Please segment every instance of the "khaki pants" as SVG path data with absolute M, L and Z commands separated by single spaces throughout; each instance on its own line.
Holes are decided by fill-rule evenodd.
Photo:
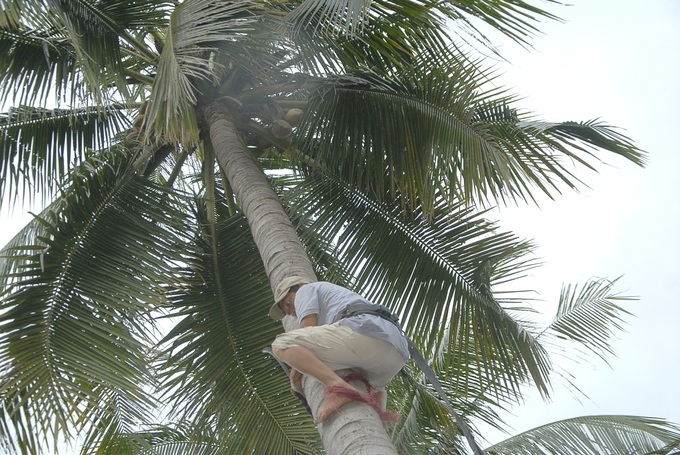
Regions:
M 346 326 L 339 323 L 302 328 L 278 335 L 272 346 L 282 350 L 292 346 L 302 346 L 310 350 L 324 363 L 334 371 L 352 368 L 358 369 L 369 381 L 375 388 L 383 388 L 403 367 L 405 363 L 399 352 L 388 342 L 360 334 Z

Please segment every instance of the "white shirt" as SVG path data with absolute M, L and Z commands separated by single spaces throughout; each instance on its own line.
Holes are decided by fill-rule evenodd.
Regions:
M 398 328 L 390 322 L 378 316 L 370 314 L 362 314 L 343 319 L 341 313 L 352 303 L 372 303 L 361 296 L 343 287 L 327 282 L 315 282 L 301 286 L 295 297 L 295 310 L 299 322 L 307 316 L 317 314 L 317 325 L 332 324 L 336 322 L 347 326 L 356 332 L 367 336 L 389 342 L 399 351 L 405 361 L 409 359 L 408 343 Z

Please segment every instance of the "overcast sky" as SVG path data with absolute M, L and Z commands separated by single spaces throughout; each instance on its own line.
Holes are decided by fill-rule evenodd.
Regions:
M 617 288 L 623 294 L 638 296 L 639 300 L 625 305 L 636 316 L 627 318 L 628 326 L 613 345 L 618 356 L 611 358 L 609 367 L 602 362 L 571 369 L 575 382 L 588 397 L 580 402 L 567 389 L 556 388 L 551 404 L 534 395 L 524 406 L 516 408 L 506 421 L 519 432 L 553 421 L 581 415 L 619 414 L 661 417 L 680 424 L 680 239 L 680 144 L 680 2 L 676 0 L 574 0 L 573 6 L 552 9 L 567 22 L 542 26 L 545 35 L 534 39 L 534 51 L 528 52 L 509 45 L 500 52 L 511 59 L 501 80 L 526 98 L 520 104 L 548 121 L 600 119 L 624 129 L 624 133 L 650 154 L 650 162 L 644 170 L 620 159 L 607 159 L 608 165 L 600 175 L 584 174 L 590 187 L 579 194 L 566 194 L 554 203 L 545 203 L 540 207 L 503 211 L 501 226 L 528 238 L 535 238 L 539 246 L 538 254 L 547 263 L 531 277 L 549 309 L 557 300 L 562 283 L 581 283 L 591 277 L 620 278 Z M 488 433 L 494 443 L 504 437 Z
M 628 318 L 627 330 L 614 345 L 617 355 L 608 366 L 601 362 L 572 369 L 574 381 L 589 398 L 579 400 L 567 389 L 557 388 L 550 404 L 533 397 L 506 418 L 516 433 L 555 420 L 590 414 L 620 414 L 662 417 L 680 424 L 680 300 L 680 241 L 678 235 L 680 224 L 680 147 L 676 138 L 680 128 L 680 0 L 572 0 L 573 6 L 553 10 L 567 22 L 542 25 L 545 35 L 534 39 L 534 50 L 530 52 L 508 44 L 500 52 L 511 60 L 501 80 L 525 97 L 521 105 L 549 121 L 602 119 L 621 128 L 643 149 L 650 153 L 650 163 L 645 170 L 619 159 L 606 159 L 609 164 L 600 175 L 583 175 L 590 187 L 579 194 L 566 194 L 556 202 L 543 204 L 541 208 L 503 210 L 502 227 L 536 240 L 546 265 L 533 273 L 534 287 L 539 289 L 547 310 L 556 302 L 562 283 L 581 283 L 591 277 L 620 278 L 617 290 L 640 299 L 626 305 L 636 317 Z M 4 245 L 30 217 L 17 212 L 0 218 L 0 245 Z M 495 443 L 505 437 L 488 431 L 485 436 Z

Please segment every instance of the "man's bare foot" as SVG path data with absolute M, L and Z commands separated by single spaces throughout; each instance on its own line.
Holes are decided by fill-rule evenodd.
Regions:
M 327 392 L 317 411 L 315 422 L 318 424 L 323 422 L 332 414 L 338 410 L 343 406 L 359 398 L 352 393 L 356 393 L 359 397 L 360 395 L 355 389 L 344 388 L 348 393 L 340 393 L 331 391 Z

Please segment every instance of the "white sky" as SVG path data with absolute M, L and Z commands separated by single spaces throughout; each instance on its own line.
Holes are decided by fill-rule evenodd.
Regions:
M 535 395 L 505 419 L 517 433 L 559 419 L 592 414 L 619 414 L 661 417 L 680 424 L 680 393 L 676 384 L 680 374 L 680 242 L 677 237 L 680 224 L 680 148 L 673 137 L 680 128 L 680 2 L 676 0 L 573 0 L 574 6 L 552 10 L 567 22 L 542 25 L 545 35 L 534 40 L 535 51 L 528 52 L 508 44 L 500 53 L 511 60 L 501 81 L 526 98 L 520 104 L 548 121 L 601 119 L 620 128 L 651 156 L 646 170 L 619 159 L 607 158 L 609 165 L 601 174 L 584 176 L 590 187 L 579 194 L 566 194 L 555 203 L 544 203 L 540 209 L 531 208 L 504 211 L 501 227 L 515 231 L 519 236 L 535 239 L 546 265 L 533 273 L 534 287 L 539 289 L 548 309 L 557 299 L 562 283 L 581 283 L 591 277 L 621 278 L 617 289 L 625 294 L 639 296 L 641 300 L 627 304 L 636 317 L 628 318 L 629 326 L 615 346 L 618 357 L 610 359 L 610 366 L 600 362 L 572 370 L 576 383 L 589 399 L 579 401 L 571 392 L 561 388 L 555 389 L 552 402 L 546 404 Z M 18 211 L 9 216 L 5 211 L 0 219 L 0 245 L 4 245 L 30 217 Z M 484 436 L 492 443 L 506 438 L 486 429 Z
M 680 298 L 680 242 L 677 238 L 680 224 L 680 148 L 675 137 L 680 127 L 680 2 L 676 0 L 574 0 L 572 6 L 552 10 L 567 21 L 542 27 L 545 35 L 534 40 L 535 51 L 527 52 L 515 48 L 501 49 L 501 54 L 512 61 L 501 80 L 526 98 L 520 104 L 548 121 L 600 119 L 624 129 L 624 133 L 650 154 L 649 165 L 644 170 L 620 159 L 607 159 L 608 166 L 602 174 L 585 176 L 590 188 L 579 194 L 566 194 L 556 202 L 543 204 L 541 208 L 512 209 L 503 215 L 501 226 L 537 242 L 546 264 L 534 274 L 534 288 L 540 289 L 547 306 L 557 301 L 562 283 L 581 283 L 591 277 L 621 278 L 616 287 L 621 293 L 640 297 L 626 306 L 636 316 L 627 318 L 629 325 L 614 346 L 617 355 L 608 366 L 601 361 L 571 369 L 576 384 L 589 398 L 581 401 L 564 388 L 555 389 L 552 402 L 547 404 L 534 394 L 525 405 L 514 409 L 506 421 L 517 433 L 553 421 L 581 415 L 618 414 L 660 417 L 680 424 Z M 493 443 L 506 437 L 489 431 L 484 435 Z

